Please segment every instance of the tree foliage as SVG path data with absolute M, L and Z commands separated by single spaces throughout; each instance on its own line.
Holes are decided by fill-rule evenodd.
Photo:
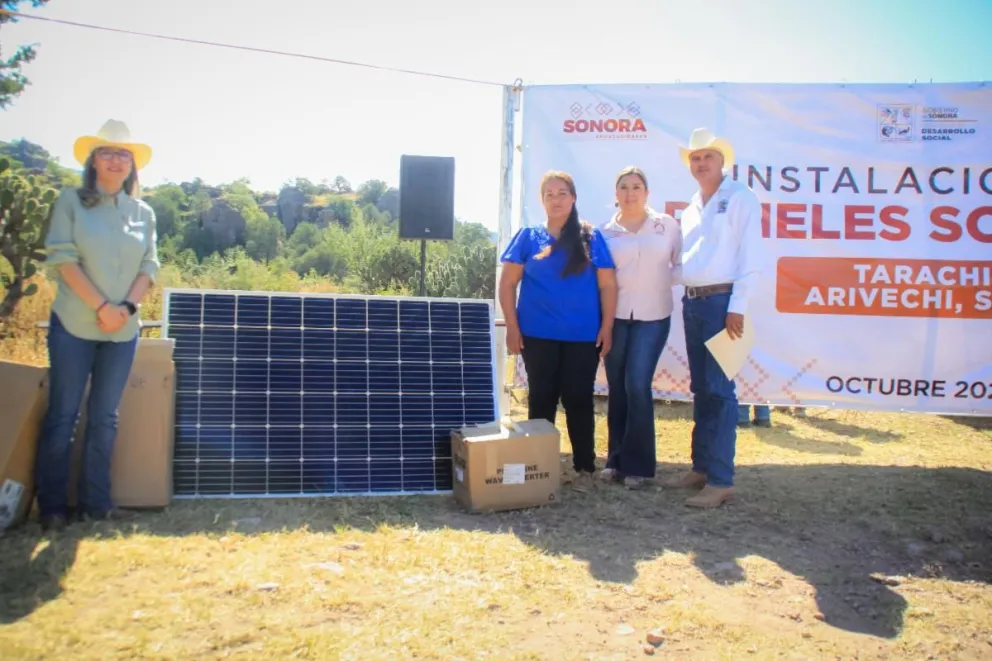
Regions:
M 316 184 L 299 177 L 284 186 L 292 195 L 255 191 L 246 178 L 215 186 L 198 179 L 144 188 L 141 196 L 156 212 L 160 256 L 165 270 L 179 269 L 185 280 L 233 289 L 272 289 L 300 287 L 304 281 L 325 290 L 373 294 L 417 294 L 419 287 L 419 242 L 400 240 L 392 200 L 399 192 L 376 179 L 359 184 L 356 193 L 342 176 L 329 183 Z M 466 298 L 494 298 L 496 250 L 490 231 L 481 224 L 457 222 L 453 242 L 428 242 L 426 272 L 427 295 Z M 61 187 L 78 185 L 78 173 L 60 167 L 41 146 L 23 141 L 0 144 L 0 154 L 12 164 L 7 176 L 19 181 L 34 177 L 30 190 Z M 11 273 L 21 276 L 3 287 L 15 296 L 36 271 L 27 268 L 22 260 Z M 277 200 L 283 198 L 295 200 L 292 223 L 279 216 L 287 211 Z M 43 236 L 34 232 L 26 240 L 28 248 L 38 248 Z M 39 217 L 32 216 L 31 227 L 39 227 Z M 25 209 L 27 203 L 18 201 L 16 209 Z M 19 246 L 16 255 L 26 254 Z M 42 199 L 36 208 L 44 209 Z
M 367 204 L 376 205 L 382 197 L 389 189 L 388 184 L 381 180 L 370 180 L 360 185 L 357 191 L 357 195 L 358 199 L 361 204 Z
M 0 157 L 6 157 L 12 169 L 25 169 L 32 173 L 44 175 L 58 188 L 79 186 L 81 182 L 80 172 L 62 166 L 50 153 L 41 146 L 24 139 L 20 139 L 7 143 L 0 143 Z
M 338 175 L 334 180 L 333 184 L 330 187 L 332 192 L 339 194 L 353 193 L 351 184 L 345 177 Z
M 0 110 L 6 109 L 30 82 L 21 70 L 22 66 L 32 61 L 36 56 L 36 51 L 34 47 L 29 45 L 22 45 L 15 49 L 12 55 L 4 56 L 2 42 L 0 42 Z M 0 0 L 0 9 L 17 12 L 22 4 L 22 0 Z M 8 14 L 0 12 L 0 29 L 4 24 L 16 22 L 18 18 Z M 47 4 L 49 0 L 29 0 L 29 4 L 36 8 Z

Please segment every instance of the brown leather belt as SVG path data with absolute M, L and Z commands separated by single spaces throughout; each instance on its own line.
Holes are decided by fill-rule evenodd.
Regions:
M 694 287 L 685 286 L 685 296 L 690 299 L 699 298 L 719 294 L 732 293 L 733 289 L 733 285 L 728 283 Z

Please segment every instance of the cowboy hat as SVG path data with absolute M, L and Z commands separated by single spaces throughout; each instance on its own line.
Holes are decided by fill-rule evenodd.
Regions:
M 82 136 L 75 141 L 74 148 L 74 156 L 80 164 L 84 164 L 94 150 L 100 147 L 114 147 L 128 150 L 133 154 L 135 169 L 143 169 L 151 159 L 152 153 L 150 146 L 132 141 L 130 131 L 125 123 L 111 119 L 104 123 L 96 135 Z
M 710 130 L 703 128 L 697 128 L 691 134 L 688 147 L 684 147 L 680 146 L 680 152 L 683 161 L 688 168 L 690 156 L 693 152 L 705 149 L 710 149 L 718 151 L 723 155 L 724 161 L 724 167 L 729 169 L 733 166 L 734 158 L 734 150 L 730 143 L 724 139 L 716 137 Z

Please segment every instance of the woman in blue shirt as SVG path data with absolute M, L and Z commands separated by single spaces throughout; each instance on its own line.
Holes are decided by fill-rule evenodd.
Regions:
M 82 469 L 77 500 L 80 513 L 91 518 L 121 520 L 133 516 L 114 507 L 111 497 L 110 469 L 117 429 L 118 409 L 135 355 L 139 330 L 138 305 L 155 278 L 159 264 L 156 249 L 156 218 L 150 206 L 138 198 L 137 172 L 150 161 L 151 148 L 133 142 L 125 124 L 110 119 L 96 136 L 78 138 L 73 152 L 83 167 L 83 186 L 78 189 L 64 188 L 52 208 L 46 241 L 47 263 L 57 281 L 57 293 L 51 312 L 48 339 L 49 363 L 49 401 L 37 452 L 36 471 L 37 494 L 41 523 L 44 529 L 62 529 L 67 523 L 67 495 L 73 432 L 88 379 L 90 383 Z
M 595 470 L 594 410 L 593 393 L 599 362 L 610 350 L 617 294 L 613 259 L 602 234 L 589 224 L 579 220 L 574 181 L 566 172 L 549 172 L 542 178 L 540 190 L 547 217 L 546 226 L 520 228 L 501 257 L 503 268 L 499 286 L 499 299 L 506 322 L 506 341 L 509 354 L 522 354 L 528 380 L 529 419 L 545 418 L 554 424 L 559 400 L 565 409 L 567 429 L 573 452 L 573 463 L 577 476 L 571 487 L 582 492 L 590 488 Z M 520 284 L 519 302 L 515 293 Z

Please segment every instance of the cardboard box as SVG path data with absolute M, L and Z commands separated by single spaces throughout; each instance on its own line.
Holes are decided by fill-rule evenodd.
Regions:
M 468 510 L 474 512 L 519 509 L 557 503 L 559 493 L 560 471 L 560 433 L 550 422 L 542 419 L 505 424 L 496 423 L 464 427 L 452 432 L 453 489 L 456 500 Z
M 171 502 L 174 429 L 175 383 L 175 368 L 173 360 L 174 340 L 142 337 L 139 342 L 129 379 L 120 404 L 118 430 L 111 466 L 111 492 L 115 505 L 127 508 L 164 508 Z M 75 435 L 69 491 L 69 505 L 75 507 L 79 474 L 86 423 L 87 390 Z
M 0 361 L 0 531 L 20 524 L 27 518 L 32 508 L 35 488 L 34 475 L 36 453 L 48 399 L 48 368 L 10 362 Z
M 163 508 L 171 502 L 174 428 L 175 386 L 174 339 L 141 338 L 127 388 L 122 398 L 118 433 L 112 465 L 112 497 L 118 506 L 136 508 Z

